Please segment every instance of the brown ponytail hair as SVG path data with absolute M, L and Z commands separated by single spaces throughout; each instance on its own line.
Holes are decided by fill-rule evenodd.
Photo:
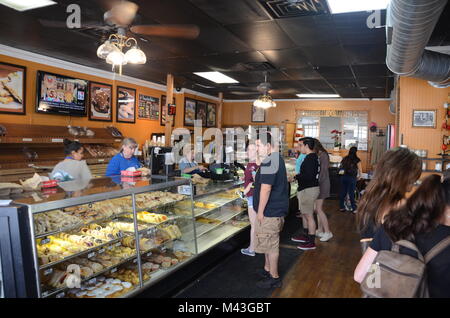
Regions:
M 405 148 L 396 148 L 386 152 L 378 163 L 375 170 L 374 176 L 367 188 L 358 206 L 357 221 L 359 231 L 363 232 L 372 222 L 375 226 L 379 226 L 383 220 L 384 213 L 394 207 L 404 198 L 406 193 L 410 188 L 419 178 L 422 172 L 420 158 L 413 152 Z
M 383 225 L 388 235 L 394 242 L 402 239 L 411 240 L 413 236 L 422 233 L 427 233 L 434 229 L 440 222 L 446 208 L 446 192 L 442 183 L 439 175 L 433 174 L 424 179 L 421 185 L 411 196 L 403 206 L 395 210 L 387 216 Z M 448 187 L 448 181 L 444 184 Z

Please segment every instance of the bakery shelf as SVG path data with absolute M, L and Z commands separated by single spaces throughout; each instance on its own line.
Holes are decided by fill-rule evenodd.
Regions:
M 137 258 L 136 254 L 118 263 L 94 274 L 87 278 L 82 279 L 79 284 L 82 284 L 90 281 L 101 275 L 111 271 L 122 265 L 135 259 L 137 259 Z M 47 298 L 58 294 L 66 291 L 70 289 L 69 287 L 63 287 L 56 290 L 51 291 L 45 291 L 41 294 L 43 298 Z
M 242 228 L 236 227 L 226 224 L 221 227 L 214 230 L 199 238 L 197 242 L 198 248 L 198 253 L 201 254 L 212 248 L 223 241 L 229 238 L 246 229 L 246 227 Z
M 246 209 L 242 209 L 239 211 L 226 211 L 219 221 L 221 222 L 216 224 L 211 224 L 196 222 L 196 235 L 197 239 L 202 236 L 211 231 L 219 227 L 228 221 L 241 214 L 246 211 Z M 185 241 L 189 241 L 188 237 L 194 234 L 189 231 L 185 231 L 181 230 L 183 234 L 183 237 Z
M 202 209 L 196 208 L 198 212 L 199 213 L 195 213 L 195 209 L 194 210 L 195 216 L 196 218 L 204 215 L 213 211 L 220 209 L 227 204 L 231 203 L 240 199 L 242 198 L 237 197 L 239 198 L 235 198 L 226 200 L 220 200 L 220 204 L 219 201 L 211 201 L 201 200 L 209 203 L 213 203 L 217 205 L 217 207 L 210 209 Z
M 134 234 L 130 235 L 123 235 L 122 237 L 118 238 L 97 246 L 90 248 L 87 249 L 78 253 L 73 254 L 65 258 L 58 261 L 42 265 L 39 266 L 39 270 L 43 270 L 57 265 L 67 261 L 76 257 L 82 256 L 86 254 L 89 254 L 94 253 L 94 255 L 90 257 L 96 256 L 98 251 L 103 249 L 103 248 L 111 246 L 111 247 L 115 244 L 120 244 L 117 246 L 121 246 L 121 240 L 122 240 L 126 237 L 130 236 L 134 236 Z

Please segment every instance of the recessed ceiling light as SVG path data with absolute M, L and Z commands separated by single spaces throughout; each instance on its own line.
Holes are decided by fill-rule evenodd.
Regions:
M 332 14 L 336 14 L 349 12 L 353 12 L 375 10 L 379 10 L 386 9 L 388 4 L 389 4 L 390 0 L 327 0 L 330 10 Z
M 24 11 L 38 8 L 56 4 L 56 2 L 55 1 L 47 0 L 0 0 L 0 4 L 2 4 L 18 11 Z
M 338 98 L 341 96 L 337 94 L 295 94 L 299 97 L 302 98 Z
M 239 82 L 230 77 L 227 76 L 219 72 L 194 72 L 194 74 L 195 74 L 202 77 L 219 84 L 224 83 L 239 83 Z

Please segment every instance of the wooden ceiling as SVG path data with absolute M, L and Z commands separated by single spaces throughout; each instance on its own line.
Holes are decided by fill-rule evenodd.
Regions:
M 197 24 L 200 28 L 200 36 L 194 40 L 186 40 L 140 36 L 137 41 L 148 57 L 146 65 L 125 65 L 124 75 L 164 84 L 168 72 L 175 76 L 175 86 L 187 88 L 215 96 L 222 90 L 226 99 L 243 99 L 256 97 L 258 92 L 235 95 L 230 92 L 253 89 L 264 80 L 264 71 L 268 71 L 268 79 L 274 89 L 295 89 L 295 93 L 336 93 L 345 98 L 384 98 L 389 96 L 393 86 L 393 76 L 385 64 L 386 45 L 384 28 L 370 29 L 365 24 L 370 13 L 365 12 L 330 15 L 324 0 L 315 1 L 318 11 L 304 10 L 294 5 L 295 0 L 133 0 L 140 6 L 134 24 Z M 102 22 L 104 10 L 97 0 L 58 0 L 56 5 L 21 13 L 0 5 L 0 43 L 33 52 L 104 70 L 111 70 L 110 66 L 96 56 L 96 48 L 110 34 L 102 30 L 79 30 L 44 27 L 38 19 L 65 21 L 68 15 L 65 8 L 72 3 L 80 4 L 82 24 L 90 22 Z M 430 41 L 434 45 L 450 45 L 448 5 Z M 220 71 L 236 79 L 240 84 L 219 85 L 192 74 L 200 71 Z M 292 94 L 275 94 L 273 98 L 298 98 Z M 382 24 L 386 13 L 382 11 Z

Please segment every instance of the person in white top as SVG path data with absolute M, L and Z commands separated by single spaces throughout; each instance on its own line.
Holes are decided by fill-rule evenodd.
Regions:
M 50 175 L 52 179 L 63 181 L 77 180 L 79 179 L 84 180 L 88 180 L 92 178 L 92 175 L 87 165 L 85 160 L 83 160 L 83 154 L 84 150 L 83 145 L 76 141 L 71 141 L 65 138 L 64 143 L 65 159 L 57 164 Z

